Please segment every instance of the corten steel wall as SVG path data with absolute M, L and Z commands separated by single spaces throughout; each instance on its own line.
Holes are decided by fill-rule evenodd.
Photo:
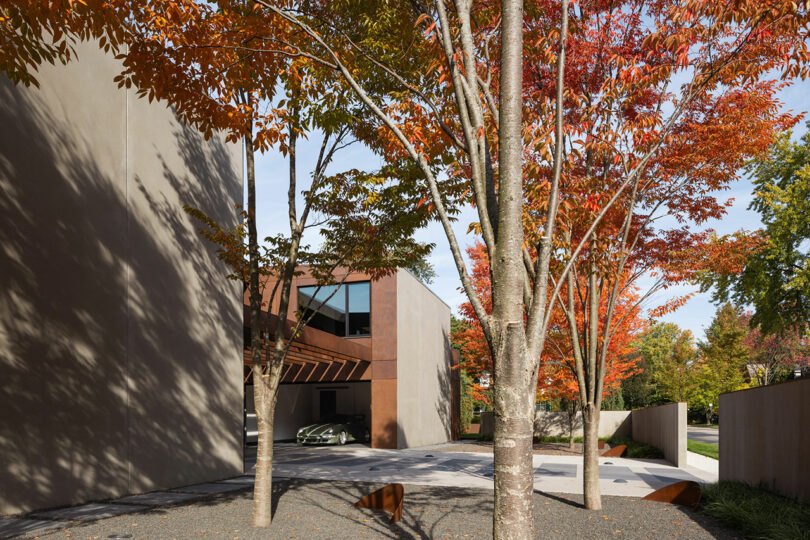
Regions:
M 535 415 L 534 430 L 534 437 L 568 437 L 570 428 L 568 414 L 564 412 L 537 411 Z M 631 436 L 631 411 L 601 411 L 598 437 Z M 583 437 L 583 429 L 582 412 L 577 412 L 574 422 L 574 437 Z
M 810 465 L 807 460 L 810 447 L 810 379 L 800 379 L 779 384 L 722 394 L 720 398 L 721 415 L 719 477 L 720 481 L 739 481 L 755 486 L 761 484 L 786 496 L 810 502 Z
M 686 467 L 687 445 L 686 416 L 686 403 L 680 402 L 665 405 L 632 411 L 631 419 L 632 431 L 632 439 L 657 447 L 663 451 L 666 459 L 677 467 Z
M 450 345 L 450 308 L 425 286 L 406 270 L 398 270 L 397 275 L 397 392 L 398 448 L 421 446 L 448 441 L 451 437 L 452 425 L 452 396 L 450 367 L 453 363 Z
M 79 44 L 77 60 L 65 66 L 44 65 L 38 73 L 41 89 L 18 87 L 0 76 L 0 382 L 0 515 L 227 477 L 242 472 L 242 309 L 239 285 L 224 278 L 227 269 L 217 260 L 215 250 L 195 233 L 198 226 L 181 210 L 184 203 L 201 209 L 225 225 L 237 222 L 233 205 L 241 200 L 241 150 L 215 139 L 211 143 L 179 124 L 164 105 L 137 99 L 133 90 L 118 89 L 111 79 L 120 71 L 117 62 L 90 44 Z

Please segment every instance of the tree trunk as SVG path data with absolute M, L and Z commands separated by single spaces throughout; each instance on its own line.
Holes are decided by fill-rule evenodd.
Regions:
M 248 201 L 248 228 L 250 325 L 251 331 L 251 365 L 254 388 L 254 405 L 259 433 L 258 440 L 252 523 L 254 527 L 268 527 L 272 520 L 271 494 L 272 476 L 272 411 L 269 420 L 269 433 L 266 401 L 268 393 L 261 363 L 261 354 L 262 350 L 260 328 L 261 304 L 261 295 L 259 279 L 259 257 L 256 216 L 255 165 L 252 135 L 245 135 L 245 146 Z
M 572 449 L 574 448 L 575 440 L 574 431 L 575 421 L 577 410 L 576 401 L 572 400 L 573 401 L 569 401 L 567 408 L 569 423 L 569 448 Z
M 599 464 L 598 460 L 599 454 L 598 444 L 599 410 L 593 403 L 588 403 L 583 410 L 583 430 L 584 434 L 583 445 L 584 489 L 584 496 L 585 508 L 591 510 L 598 510 L 602 509 L 599 479 Z
M 534 398 L 528 390 L 531 364 L 526 354 L 525 337 L 520 323 L 510 323 L 501 337 L 502 344 L 495 362 L 496 378 L 494 397 L 495 406 L 494 469 L 495 505 L 493 517 L 493 533 L 495 539 L 528 539 L 534 537 L 533 524 L 533 454 L 532 447 Z
M 256 378 L 256 371 L 254 371 L 254 401 L 257 418 L 258 434 L 258 440 L 252 514 L 252 526 L 257 527 L 269 527 L 272 522 L 272 471 L 273 449 L 273 420 L 275 400 L 270 396 L 271 392 L 264 377 Z

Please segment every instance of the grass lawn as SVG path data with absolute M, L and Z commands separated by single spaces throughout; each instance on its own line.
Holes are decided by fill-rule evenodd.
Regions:
M 731 527 L 740 531 L 746 538 L 782 540 L 783 539 L 810 540 L 810 505 L 797 502 L 761 489 L 734 482 L 722 482 L 702 487 L 701 511 L 716 518 Z
M 702 427 L 715 428 L 715 429 L 719 428 L 719 425 L 713 424 L 700 423 L 697 423 L 693 424 L 689 424 L 689 427 Z
M 699 454 L 715 459 L 719 459 L 719 446 L 717 445 L 690 440 L 687 440 L 687 450 Z

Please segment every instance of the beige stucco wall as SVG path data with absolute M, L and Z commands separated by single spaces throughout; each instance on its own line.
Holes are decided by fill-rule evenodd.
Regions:
M 807 460 L 810 447 L 810 379 L 801 379 L 780 384 L 721 394 L 720 399 L 721 422 L 720 441 L 719 477 L 721 481 L 737 481 L 756 486 L 761 484 L 784 495 L 810 502 L 810 465 Z
M 397 409 L 398 448 L 419 446 L 449 441 L 451 432 L 451 399 L 450 376 L 451 355 L 450 342 L 450 308 L 407 271 L 399 270 L 397 276 Z
M 564 412 L 537 411 L 535 415 L 534 430 L 534 437 L 569 437 L 569 423 L 568 414 Z M 600 411 L 600 417 L 598 437 L 631 436 L 631 411 Z M 582 412 L 577 412 L 574 423 L 574 437 L 583 437 L 583 429 Z
M 166 106 L 137 99 L 133 91 L 119 90 L 111 80 L 118 72 L 117 62 L 89 43 L 77 47 L 77 60 L 65 66 L 43 66 L 38 74 L 41 89 L 17 87 L 0 75 L 0 382 L 0 515 L 219 478 L 242 472 L 242 311 L 240 286 L 224 278 L 226 271 L 180 206 L 195 205 L 226 224 L 235 223 L 234 204 L 242 200 L 241 149 L 216 140 L 206 142 L 195 132 L 180 125 Z
M 687 443 L 686 418 L 686 403 L 680 402 L 644 409 L 634 410 L 631 417 L 632 433 L 632 438 L 637 441 L 652 445 L 662 450 L 667 460 L 677 467 L 686 467 Z

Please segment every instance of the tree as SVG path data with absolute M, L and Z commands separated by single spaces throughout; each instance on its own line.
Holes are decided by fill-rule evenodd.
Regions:
M 806 335 L 795 328 L 775 334 L 763 334 L 758 328 L 751 325 L 751 313 L 746 313 L 741 316 L 741 321 L 748 329 L 748 333 L 745 339 L 745 343 L 750 352 L 749 363 L 749 372 L 752 385 L 762 386 L 786 380 L 793 372 L 796 366 L 804 366 L 810 359 L 810 350 L 807 343 Z
M 694 377 L 691 390 L 688 395 L 690 406 L 706 410 L 708 424 L 714 407 L 719 405 L 719 394 L 745 388 L 744 375 L 750 352 L 746 343 L 747 329 L 741 319 L 739 310 L 730 303 L 725 303 L 717 312 L 710 326 L 706 331 L 705 341 L 699 342 L 700 357 L 692 372 Z
M 637 353 L 631 353 L 638 357 L 638 373 L 627 378 L 622 384 L 621 390 L 626 409 L 631 410 L 645 408 L 654 404 L 656 399 L 655 388 L 652 382 L 652 376 L 649 364 Z
M 473 415 L 473 399 L 470 388 L 472 381 L 465 370 L 461 367 L 460 372 L 460 418 L 461 432 L 465 433 L 469 430 Z
M 424 258 L 420 258 L 406 268 L 411 272 L 418 280 L 428 285 L 432 284 L 437 275 L 433 265 Z
M 541 358 L 537 384 L 537 401 L 559 401 L 569 416 L 569 427 L 570 443 L 573 447 L 574 420 L 580 407 L 580 396 L 570 335 L 566 320 L 557 312 L 551 323 L 544 352 Z M 615 395 L 620 395 L 622 381 L 636 373 L 637 358 L 633 357 L 631 344 L 644 326 L 635 294 L 632 288 L 626 288 L 617 304 L 616 308 L 620 322 L 611 335 L 611 342 L 607 348 L 608 357 L 604 397 L 616 399 Z M 460 305 L 460 311 L 464 318 L 454 337 L 464 354 L 462 364 L 470 371 L 477 374 L 486 371 L 493 372 L 493 359 L 488 350 L 486 338 L 470 303 Z M 473 284 L 486 309 L 491 309 L 491 300 L 489 259 L 484 245 L 480 241 L 466 249 L 472 265 L 471 275 Z M 604 315 L 606 307 L 604 301 L 601 310 Z
M 637 350 L 649 368 L 650 382 L 653 386 L 656 397 L 655 402 L 677 402 L 685 400 L 689 383 L 687 376 L 690 368 L 697 358 L 697 352 L 691 332 L 687 330 L 682 330 L 676 325 L 672 323 L 658 323 L 649 328 L 639 339 L 636 344 Z
M 639 296 L 642 302 L 656 291 L 688 278 L 692 269 L 684 264 L 684 254 L 702 248 L 708 234 L 692 232 L 690 226 L 724 214 L 724 205 L 711 194 L 733 182 L 745 160 L 762 152 L 778 130 L 796 120 L 792 115 L 779 115 L 776 91 L 781 85 L 760 73 L 746 74 L 738 70 L 735 46 L 748 47 L 762 64 L 778 65 L 779 60 L 762 50 L 722 16 L 694 3 L 674 19 L 714 21 L 682 42 L 673 57 L 651 45 L 659 40 L 672 40 L 671 18 L 657 19 L 659 7 L 630 2 L 623 4 L 588 5 L 577 19 L 577 31 L 572 33 L 570 72 L 581 76 L 566 85 L 571 89 L 565 182 L 559 215 L 562 275 L 555 288 L 555 300 L 568 318 L 583 408 L 585 451 L 585 499 L 587 508 L 600 508 L 597 441 L 599 416 L 604 394 L 606 347 L 617 321 L 614 305 L 624 289 L 642 275 L 654 276 L 654 285 Z M 736 44 L 715 56 L 710 50 L 716 31 Z M 538 88 L 547 88 L 549 72 L 541 63 L 537 69 Z M 658 222 L 663 215 L 677 216 L 677 226 L 662 230 Z M 653 311 L 654 316 L 676 308 L 686 300 L 681 297 Z M 542 210 L 546 195 L 540 189 L 534 194 Z M 690 81 L 675 91 L 677 77 L 687 77 Z M 676 66 L 688 64 L 695 72 L 686 75 Z M 673 111 L 664 114 L 663 103 L 669 103 Z M 595 53 L 576 55 L 578 48 Z M 608 306 L 604 314 L 599 311 L 603 301 Z M 756 82 L 745 81 L 749 74 Z
M 768 155 L 752 161 L 747 168 L 754 185 L 753 199 L 748 208 L 759 211 L 764 227 L 762 234 L 765 241 L 749 250 L 741 266 L 718 271 L 703 272 L 700 280 L 703 290 L 716 287 L 713 298 L 716 302 L 732 298 L 738 305 L 751 305 L 755 308 L 750 322 L 765 334 L 794 333 L 807 328 L 810 321 L 810 253 L 808 247 L 810 239 L 810 222 L 807 218 L 810 213 L 810 130 L 797 142 L 791 142 L 791 132 L 784 132 L 770 148 Z
M 487 3 L 457 2 L 450 8 L 442 1 L 427 6 L 420 2 L 353 4 L 315 2 L 292 6 L 261 0 L 257 3 L 298 26 L 304 39 L 290 46 L 293 51 L 319 56 L 383 124 L 378 147 L 418 165 L 447 236 L 461 280 L 495 358 L 495 537 L 531 535 L 531 424 L 533 387 L 550 317 L 547 294 L 560 199 L 560 182 L 570 156 L 623 165 L 622 176 L 607 188 L 601 174 L 585 175 L 592 189 L 572 189 L 580 208 L 592 204 L 607 210 L 623 192 L 635 193 L 651 159 L 664 146 L 683 145 L 677 134 L 690 114 L 713 109 L 712 91 L 722 95 L 721 103 L 774 70 L 792 76 L 805 72 L 801 41 L 806 33 L 807 5 L 744 2 L 719 6 L 712 2 L 664 3 L 627 2 L 626 9 L 589 2 L 570 9 L 567 1 L 534 3 L 524 12 L 522 2 Z M 479 215 L 478 227 L 492 261 L 493 313 L 487 314 L 470 282 L 447 211 L 451 199 L 437 187 L 437 171 L 446 168 L 450 176 L 465 182 Z M 597 425 L 604 367 L 589 358 L 578 371 L 588 421 Z M 596 439 L 586 435 L 586 507 L 599 509 Z M 382 73 L 401 85 L 397 91 L 382 93 L 368 75 Z M 582 58 L 568 70 L 569 14 L 574 17 L 571 30 Z M 544 194 L 535 208 L 524 206 L 524 195 L 534 189 Z M 406 20 L 426 28 L 424 35 L 413 34 L 402 40 Z M 634 37 L 612 27 L 614 21 L 627 21 Z M 565 74 L 580 76 L 591 84 L 586 92 Z M 534 218 L 531 237 L 524 233 L 522 217 Z M 591 243 L 591 230 L 573 239 L 581 246 Z M 631 151 L 615 152 L 616 145 L 630 143 Z M 491 46 L 500 48 L 500 58 L 490 55 Z M 574 259 L 583 249 L 575 247 L 570 256 Z M 578 153 L 562 149 L 570 142 Z M 686 81 L 676 92 L 674 81 Z M 649 193 L 667 192 L 666 185 Z
M 457 318 L 455 315 L 451 315 L 451 347 L 459 352 L 459 367 L 460 375 L 459 379 L 460 389 L 460 415 L 461 433 L 467 432 L 471 423 L 473 412 L 474 401 L 473 388 L 473 379 L 464 366 L 468 365 L 466 353 L 464 349 L 468 339 L 466 332 L 470 326 L 462 319 Z

